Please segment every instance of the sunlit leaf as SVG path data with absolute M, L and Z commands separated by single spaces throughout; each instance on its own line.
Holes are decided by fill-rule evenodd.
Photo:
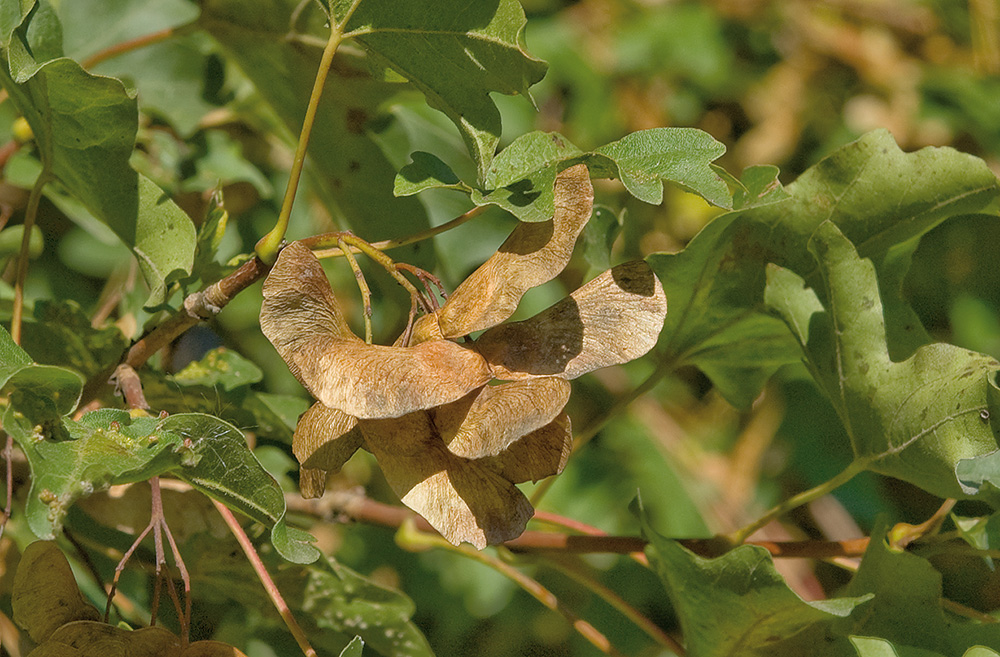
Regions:
M 817 267 L 806 245 L 820 223 L 831 220 L 857 247 L 860 256 L 872 259 L 879 274 L 879 286 L 886 312 L 889 353 L 894 360 L 904 359 L 929 340 L 919 321 L 900 295 L 901 280 L 919 238 L 947 218 L 984 208 L 1000 194 L 1000 182 L 981 160 L 942 147 L 904 155 L 888 133 L 879 130 L 847 145 L 805 172 L 796 182 L 784 188 L 791 198 L 716 218 L 678 254 L 654 254 L 647 258 L 663 284 L 672 307 L 661 336 L 659 353 L 670 362 L 703 366 L 726 397 L 737 406 L 750 404 L 762 385 L 779 366 L 799 359 L 787 329 L 767 313 L 763 301 L 765 263 L 772 262 L 792 270 L 816 287 Z
M 871 605 L 871 594 L 806 602 L 792 591 L 777 571 L 768 552 L 760 547 L 747 545 L 738 547 L 717 558 L 707 559 L 693 554 L 675 542 L 658 535 L 644 522 L 643 534 L 651 541 L 650 556 L 677 612 L 689 654 L 707 657 L 734 655 L 788 656 L 809 654 L 842 655 L 828 635 L 821 652 L 809 647 L 809 637 L 822 636 L 836 620 L 851 616 L 857 607 Z
M 991 378 L 1000 367 L 1000 363 L 987 356 L 942 343 L 923 346 L 904 362 L 892 362 L 888 352 L 884 315 L 873 264 L 859 258 L 856 249 L 831 222 L 820 224 L 810 244 L 822 277 L 826 309 L 807 317 L 803 309 L 816 306 L 798 300 L 804 294 L 767 295 L 801 342 L 812 371 L 844 421 L 856 458 L 869 469 L 908 481 L 944 498 L 967 495 L 954 476 L 959 461 L 989 454 L 998 450 L 997 433 L 991 421 L 987 396 Z

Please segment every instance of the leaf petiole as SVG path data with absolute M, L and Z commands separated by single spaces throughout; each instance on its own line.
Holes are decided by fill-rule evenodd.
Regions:
M 258 258 L 268 265 L 273 264 L 286 234 L 297 190 L 305 160 L 309 140 L 326 80 L 335 54 L 344 38 L 344 28 L 359 5 L 361 0 L 355 0 L 340 21 L 335 23 L 331 20 L 331 33 L 323 52 L 303 122 L 279 216 L 275 225 L 255 246 L 255 251 Z
M 769 511 L 752 523 L 729 535 L 728 539 L 735 545 L 742 544 L 753 534 L 781 516 L 799 507 L 822 497 L 843 485 L 865 470 L 870 464 L 870 459 L 857 458 L 842 471 L 830 479 L 810 489 L 797 494 L 775 506 Z

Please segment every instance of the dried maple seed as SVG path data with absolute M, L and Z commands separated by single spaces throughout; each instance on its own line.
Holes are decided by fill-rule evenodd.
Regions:
M 600 367 L 626 362 L 647 353 L 655 344 L 666 313 L 666 300 L 660 283 L 645 262 L 626 263 L 604 273 L 552 308 L 524 322 L 496 326 L 511 316 L 524 292 L 555 277 L 567 265 L 577 238 L 591 215 L 593 192 L 586 166 L 576 165 L 558 174 L 554 187 L 556 208 L 552 221 L 518 226 L 496 254 L 464 281 L 439 310 L 419 318 L 392 347 L 366 344 L 349 331 L 319 262 L 305 246 L 293 242 L 281 252 L 265 284 L 261 328 L 297 377 L 318 400 L 300 419 L 293 438 L 293 450 L 301 465 L 300 487 L 304 496 L 320 496 L 328 472 L 337 472 L 359 447 L 373 453 L 394 492 L 452 543 L 469 542 L 480 548 L 519 536 L 534 510 L 515 484 L 561 473 L 572 448 L 571 423 L 563 409 L 570 395 L 569 380 Z M 482 329 L 488 329 L 477 341 L 460 344 L 450 341 Z M 500 385 L 485 385 L 493 378 L 510 381 Z

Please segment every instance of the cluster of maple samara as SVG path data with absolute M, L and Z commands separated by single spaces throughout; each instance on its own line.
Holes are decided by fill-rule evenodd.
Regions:
M 294 242 L 282 250 L 264 285 L 260 326 L 294 374 L 318 401 L 299 420 L 292 447 L 302 466 L 300 484 L 305 497 L 321 495 L 327 472 L 337 472 L 360 446 L 374 454 L 387 480 L 401 499 L 455 545 L 465 540 L 480 548 L 519 536 L 534 510 L 515 484 L 561 473 L 572 447 L 570 421 L 563 409 L 570 395 L 569 380 L 596 369 L 633 360 L 653 348 L 666 315 L 666 299 L 659 281 L 644 261 L 629 262 L 606 271 L 557 304 L 525 321 L 505 324 L 526 291 L 555 277 L 568 263 L 577 239 L 592 214 L 593 190 L 587 168 L 580 163 L 559 173 L 554 182 L 555 209 L 551 221 L 519 224 L 495 254 L 461 284 L 440 308 L 417 319 L 408 344 L 389 346 L 367 344 L 349 329 L 318 260 L 307 247 Z M 474 342 L 466 336 L 484 330 Z

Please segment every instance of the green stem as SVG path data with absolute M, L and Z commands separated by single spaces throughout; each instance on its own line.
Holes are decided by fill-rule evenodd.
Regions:
M 50 179 L 49 172 L 44 169 L 39 175 L 31 191 L 25 213 L 23 234 L 19 253 L 15 283 L 11 327 L 11 337 L 16 344 L 21 344 L 21 334 L 24 298 L 24 286 L 27 275 L 31 235 L 37 214 L 43 187 Z
M 259 259 L 268 265 L 273 264 L 287 230 L 306 155 L 309 140 L 326 80 L 335 54 L 344 38 L 344 28 L 361 1 L 356 0 L 338 23 L 331 22 L 331 33 L 323 52 L 307 108 L 290 172 L 289 178 L 278 219 L 274 227 L 256 244 L 255 251 Z
M 393 239 L 369 243 L 372 248 L 382 251 L 397 248 L 425 240 L 457 227 L 478 216 L 484 212 L 488 206 L 477 206 L 463 214 L 443 224 L 411 235 L 403 238 Z M 312 242 L 307 239 L 302 241 L 312 248 L 317 258 L 336 257 L 344 254 L 337 248 L 317 249 L 321 244 Z M 351 250 L 356 253 L 361 251 L 357 249 Z
M 372 324 L 371 320 L 372 316 L 371 293 L 360 267 L 351 249 L 342 237 L 338 242 L 338 246 L 347 260 L 356 279 L 362 298 L 364 308 L 363 312 L 365 332 L 365 342 L 372 345 Z
M 772 521 L 794 509 L 820 498 L 838 488 L 866 469 L 869 463 L 867 459 L 856 459 L 844 470 L 832 478 L 808 490 L 804 491 L 785 500 L 773 508 L 757 520 L 730 535 L 729 538 L 735 546 L 744 543 L 749 537 Z

